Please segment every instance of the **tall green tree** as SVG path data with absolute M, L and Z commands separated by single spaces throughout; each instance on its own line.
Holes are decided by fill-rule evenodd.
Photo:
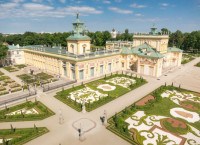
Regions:
M 8 48 L 5 44 L 4 46 L 3 43 L 0 43 L 0 58 L 1 60 L 5 58 L 6 58 L 7 54 Z

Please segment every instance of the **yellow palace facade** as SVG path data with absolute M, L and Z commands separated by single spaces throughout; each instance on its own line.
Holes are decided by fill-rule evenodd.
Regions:
M 77 14 L 76 22 L 73 23 L 73 34 L 67 38 L 67 49 L 61 49 L 58 47 L 53 48 L 40 45 L 23 46 L 24 53 L 25 63 L 29 65 L 33 66 L 47 72 L 73 80 L 80 81 L 86 80 L 105 75 L 106 74 L 122 70 L 131 70 L 141 74 L 152 75 L 150 76 L 158 77 L 162 75 L 163 65 L 170 66 L 171 64 L 168 58 L 172 51 L 177 56 L 175 66 L 179 66 L 180 64 L 179 60 L 182 55 L 182 51 L 178 48 L 174 49 L 170 49 L 171 51 L 167 48 L 168 37 L 164 38 L 165 42 L 155 39 L 159 44 L 155 46 L 150 46 L 155 43 L 150 41 L 152 41 L 151 39 L 143 41 L 144 38 L 140 36 L 133 36 L 138 38 L 133 40 L 136 40 L 131 43 L 130 41 L 131 45 L 126 47 L 110 47 L 115 46 L 120 42 L 106 42 L 106 50 L 91 52 L 90 49 L 90 45 L 91 39 L 86 34 L 84 28 L 84 23 L 79 21 L 79 15 Z M 160 48 L 163 51 L 156 51 Z M 161 44 L 163 46 L 157 46 Z

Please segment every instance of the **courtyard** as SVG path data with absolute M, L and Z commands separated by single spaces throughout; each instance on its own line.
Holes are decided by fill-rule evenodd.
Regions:
M 70 107 L 53 97 L 58 91 L 62 91 L 62 89 L 49 92 L 46 93 L 37 99 L 50 109 L 57 114 L 42 120 L 28 121 L 2 122 L 0 123 L 1 129 L 11 129 L 10 124 L 12 124 L 15 129 L 22 128 L 34 128 L 34 124 L 38 127 L 46 127 L 50 132 L 43 134 L 43 135 L 28 142 L 29 145 L 36 144 L 46 144 L 50 145 L 59 144 L 88 144 L 86 145 L 100 144 L 111 145 L 109 144 L 122 145 L 128 145 L 130 143 L 108 130 L 103 126 L 101 124 L 99 117 L 103 115 L 104 110 L 107 110 L 109 119 L 111 117 L 125 108 L 140 100 L 145 96 L 162 85 L 166 84 L 171 85 L 174 81 L 173 85 L 178 87 L 180 83 L 182 88 L 198 92 L 199 88 L 199 68 L 194 66 L 200 60 L 198 57 L 197 59 L 175 71 L 170 73 L 166 76 L 162 76 L 159 80 L 153 78 L 143 77 L 149 82 L 131 91 L 125 87 L 129 92 L 108 103 L 105 104 L 86 114 L 76 111 Z M 184 102 L 180 97 L 182 93 L 176 91 L 168 90 L 163 93 L 162 100 L 169 100 L 164 103 L 171 103 L 174 105 L 167 109 L 171 109 L 172 115 L 168 113 L 164 114 L 161 112 L 157 112 L 157 114 L 153 114 L 151 110 L 147 111 L 139 110 L 130 114 L 138 117 L 137 119 L 134 117 L 130 118 L 127 116 L 128 122 L 133 125 L 137 125 L 138 121 L 136 120 L 143 118 L 141 125 L 146 128 L 145 131 L 150 129 L 151 133 L 141 132 L 138 136 L 138 138 L 147 138 L 154 133 L 154 137 L 149 140 L 143 140 L 143 143 L 153 143 L 160 138 L 160 141 L 167 141 L 167 143 L 172 144 L 175 142 L 180 142 L 187 138 L 191 144 L 200 139 L 195 135 L 198 135 L 199 125 L 195 126 L 196 122 L 189 122 L 185 119 L 178 117 L 178 115 L 187 116 L 186 118 L 191 118 L 191 116 L 195 116 L 195 113 L 190 113 L 197 111 L 186 108 L 192 104 L 187 104 L 188 102 Z M 170 120 L 170 118 L 175 118 L 181 126 L 187 128 L 176 128 L 175 131 L 182 132 L 179 136 L 174 136 L 174 133 L 170 133 L 162 129 L 161 122 L 163 121 L 166 127 L 169 131 L 173 131 L 175 129 L 170 126 L 170 122 L 176 120 Z M 78 132 L 72 127 L 73 123 L 77 129 L 81 125 L 76 123 L 77 119 L 81 121 L 83 130 L 87 131 L 89 126 L 94 128 L 84 134 L 86 138 L 82 143 L 78 139 Z M 109 84 L 109 85 L 99 87 L 98 91 L 101 93 L 112 94 L 111 91 L 103 90 L 104 89 L 112 89 L 117 90 L 112 87 L 117 85 L 111 84 L 103 79 L 104 83 L 99 82 L 91 85 L 93 87 L 97 87 L 103 84 Z M 61 109 L 64 120 L 63 124 L 59 124 L 59 111 Z M 187 98 L 191 101 L 195 99 L 195 94 L 191 95 L 186 93 Z M 5 136 L 3 140 L 8 140 L 12 139 L 12 136 Z M 180 106 L 177 102 L 183 102 L 187 107 Z M 92 122 L 82 119 L 80 118 L 87 118 L 92 120 Z M 26 112 L 36 112 L 26 108 Z M 19 111 L 24 109 L 16 109 L 11 112 Z M 171 94 L 171 100 L 166 94 Z M 138 131 L 141 126 L 132 127 L 133 129 L 138 127 Z M 91 123 L 95 121 L 96 126 Z M 131 126 L 126 127 L 131 130 Z M 176 102 L 177 98 L 181 101 Z M 196 105 L 194 109 L 199 108 Z M 153 129 L 151 125 L 156 126 Z M 190 138 L 194 138 L 194 140 L 189 140 Z M 35 102 L 34 98 L 31 102 Z M 186 114 L 183 115 L 183 110 Z M 152 103 L 154 100 L 148 102 Z M 160 107 L 158 106 L 154 105 L 154 107 Z M 64 88 L 66 91 L 68 88 Z M 158 109 L 153 109 L 157 111 Z M 12 113 L 9 112 L 5 114 Z M 118 85 L 119 87 L 123 86 Z

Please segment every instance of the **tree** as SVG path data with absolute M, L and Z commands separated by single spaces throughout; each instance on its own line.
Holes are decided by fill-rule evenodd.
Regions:
M 111 36 L 110 32 L 106 31 L 104 31 L 103 34 L 103 45 L 105 46 L 106 45 L 106 41 L 107 41 L 111 40 Z
M 1 65 L 4 65 L 5 61 L 4 59 L 8 56 L 7 55 L 8 48 L 5 44 L 4 46 L 3 43 L 0 43 L 0 61 Z

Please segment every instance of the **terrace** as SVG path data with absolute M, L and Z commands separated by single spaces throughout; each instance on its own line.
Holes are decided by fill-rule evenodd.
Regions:
M 94 58 L 103 56 L 107 56 L 115 54 L 120 54 L 120 49 L 107 50 L 103 50 L 87 53 L 77 55 L 72 53 L 70 53 L 66 50 L 65 49 L 53 48 L 40 45 L 34 45 L 30 46 L 25 46 L 24 48 L 29 51 L 29 50 L 40 53 L 48 53 L 55 54 L 63 56 L 67 56 L 70 59 L 80 60 Z

